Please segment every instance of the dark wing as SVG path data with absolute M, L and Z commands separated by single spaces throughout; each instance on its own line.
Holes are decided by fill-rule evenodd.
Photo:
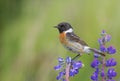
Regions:
M 88 44 L 87 44 L 76 35 L 72 32 L 73 33 L 68 33 L 66 34 L 68 39 L 71 41 L 75 42 L 79 42 L 81 44 L 85 46 L 88 46 Z

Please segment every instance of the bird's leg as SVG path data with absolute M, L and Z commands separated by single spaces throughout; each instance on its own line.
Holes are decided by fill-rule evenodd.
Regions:
M 80 54 L 77 55 L 73 58 L 71 59 L 74 60 L 79 57 L 80 57 Z

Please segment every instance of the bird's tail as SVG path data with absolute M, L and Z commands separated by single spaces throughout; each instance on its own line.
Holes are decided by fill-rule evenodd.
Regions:
M 92 48 L 89 50 L 93 51 L 93 52 L 98 54 L 102 56 L 104 56 L 106 55 L 102 52 L 98 50 Z

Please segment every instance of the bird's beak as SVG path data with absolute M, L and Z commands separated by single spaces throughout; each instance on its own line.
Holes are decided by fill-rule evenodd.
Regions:
M 54 28 L 58 28 L 58 26 L 54 26 Z

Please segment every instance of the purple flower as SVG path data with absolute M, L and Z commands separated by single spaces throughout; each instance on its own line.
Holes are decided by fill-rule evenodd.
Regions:
M 101 34 L 106 34 L 106 31 L 104 30 L 102 30 Z
M 111 67 L 116 66 L 117 63 L 115 59 L 113 58 L 111 58 L 107 60 L 106 61 L 105 57 L 102 57 L 102 59 L 102 61 L 101 62 L 98 60 L 101 60 L 101 59 L 99 59 L 101 56 L 100 56 L 96 54 L 94 54 L 94 59 L 92 63 L 91 62 L 91 67 L 96 69 L 96 70 L 91 77 L 92 80 L 94 81 L 98 81 L 98 78 L 99 74 L 102 78 L 102 80 L 106 81 L 116 81 L 114 80 L 113 80 L 113 76 L 114 78 L 117 74 L 114 69 L 115 68 L 111 68 Z M 111 35 L 107 34 L 105 30 L 104 29 L 101 33 L 101 38 L 98 39 L 98 42 L 100 46 L 100 51 L 105 53 L 105 54 L 109 53 L 107 54 L 115 54 L 116 53 L 116 49 L 112 46 L 109 46 L 107 49 L 105 45 L 107 44 L 106 43 L 110 41 L 111 39 Z M 106 69 L 104 68 L 108 67 L 108 70 L 106 74 L 105 71 Z
M 94 68 L 98 67 L 100 65 L 100 61 L 98 59 L 94 59 L 92 63 L 91 62 L 91 67 Z
M 78 74 L 80 67 L 81 69 L 83 65 L 81 61 L 72 61 L 71 64 L 70 69 L 69 76 L 76 76 L 74 75 Z
M 111 35 L 108 35 L 108 33 L 105 37 L 105 41 L 108 42 L 111 40 Z
M 98 53 L 94 53 L 94 58 L 98 58 L 102 55 L 96 54 Z
M 79 70 L 77 69 L 70 69 L 69 76 L 75 76 L 75 74 L 78 74 Z
M 66 71 L 67 68 L 69 72 L 68 73 L 69 73 L 69 76 L 74 76 L 79 73 L 79 69 L 83 67 L 83 65 L 81 61 L 77 61 L 77 60 L 74 61 L 74 60 L 73 61 L 71 57 L 66 57 L 65 61 L 64 59 L 60 57 L 58 58 L 58 65 L 53 68 L 56 70 L 61 72 L 59 72 L 58 76 L 56 77 L 57 80 L 62 80 L 62 81 L 65 81 L 64 77 L 67 72 Z M 68 68 L 69 68 L 69 69 Z
M 60 57 L 58 57 L 58 65 L 57 65 L 53 68 L 56 70 L 61 70 L 61 68 L 62 68 L 64 63 L 64 59 Z
M 63 58 L 59 57 L 58 56 L 58 61 L 61 62 L 65 61 L 64 60 Z
M 68 64 L 72 62 L 72 61 L 71 57 L 67 57 L 66 59 L 66 63 L 68 63 Z
M 104 77 L 105 76 L 105 72 L 103 70 L 101 73 L 101 77 Z
M 101 46 L 103 43 L 101 38 L 99 38 L 98 41 Z
M 54 67 L 55 70 L 59 70 L 63 67 L 60 65 L 58 65 Z
M 72 65 L 73 68 L 76 69 L 80 69 L 82 66 L 82 62 L 80 61 L 74 61 Z
M 100 45 L 100 51 L 105 52 L 107 52 L 107 48 L 103 45 Z
M 106 60 L 106 66 L 108 67 L 112 66 L 116 66 L 117 63 L 114 58 L 109 58 L 111 59 Z
M 101 70 L 97 67 L 98 68 L 94 68 L 96 69 L 95 72 L 95 73 L 99 74 L 99 70 Z
M 91 77 L 91 79 L 97 81 L 98 79 L 98 74 L 94 72 Z
M 102 45 L 103 45 L 111 40 L 111 35 L 107 34 L 104 29 L 101 34 L 102 37 L 98 39 L 99 44 Z
M 64 75 L 66 74 L 64 73 L 66 72 L 62 71 L 58 73 L 60 74 L 55 78 L 58 80 L 62 80 Z
M 112 46 L 109 46 L 107 49 L 108 53 L 111 54 L 115 54 L 116 53 L 116 49 Z
M 107 74 L 108 78 L 111 79 L 117 75 L 117 74 L 114 69 L 115 68 L 109 68 Z

